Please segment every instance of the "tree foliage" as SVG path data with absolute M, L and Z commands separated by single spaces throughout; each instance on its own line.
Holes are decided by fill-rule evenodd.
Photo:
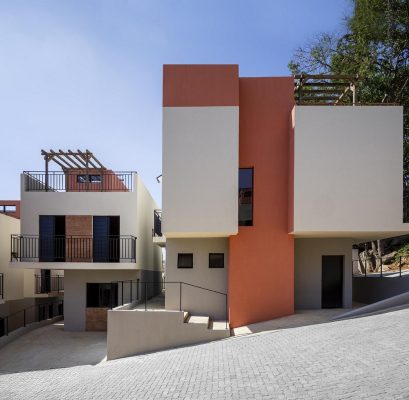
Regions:
M 397 103 L 404 106 L 404 182 L 409 188 L 409 0 L 351 0 L 353 4 L 352 14 L 346 19 L 343 34 L 323 33 L 310 43 L 297 49 L 288 66 L 293 73 L 310 73 L 359 74 L 360 79 L 358 100 L 362 103 Z

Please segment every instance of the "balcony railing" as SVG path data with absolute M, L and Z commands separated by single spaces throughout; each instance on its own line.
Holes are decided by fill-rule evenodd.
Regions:
M 0 299 L 3 299 L 4 297 L 4 277 L 3 273 L 0 273 Z
M 162 237 L 162 232 L 161 228 L 162 222 L 162 211 L 160 210 L 154 210 L 154 220 L 153 237 Z
M 11 261 L 36 262 L 94 262 L 112 263 L 124 261 L 131 262 L 136 262 L 136 237 L 128 235 L 114 236 L 105 236 L 99 237 L 74 235 L 70 236 L 60 236 L 46 237 L 35 235 L 11 235 Z
M 136 172 L 116 172 L 101 170 L 96 171 L 78 170 L 70 171 L 68 170 L 64 172 L 60 171 L 24 171 L 24 188 L 26 192 L 114 192 L 133 192 L 133 176 Z
M 64 291 L 64 276 L 56 275 L 51 276 L 47 276 L 35 275 L 35 294 L 59 293 Z

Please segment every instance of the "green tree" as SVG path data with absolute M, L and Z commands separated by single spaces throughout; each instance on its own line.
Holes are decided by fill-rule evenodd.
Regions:
M 398 103 L 404 106 L 404 183 L 409 189 L 409 0 L 351 0 L 353 4 L 352 13 L 346 20 L 342 34 L 323 33 L 309 44 L 297 49 L 288 66 L 293 73 L 359 74 L 360 79 L 358 100 L 362 103 Z

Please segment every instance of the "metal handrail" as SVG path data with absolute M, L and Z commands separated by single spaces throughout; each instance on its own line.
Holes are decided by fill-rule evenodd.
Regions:
M 368 276 L 367 267 L 367 261 L 370 261 L 371 259 L 380 260 L 380 277 L 384 276 L 383 266 L 383 262 L 384 256 L 374 256 L 370 258 L 366 258 L 362 260 L 358 259 L 356 260 L 352 260 L 352 272 L 353 276 L 361 276 L 361 275 L 354 274 L 353 269 L 354 263 L 357 262 L 364 262 L 364 275 L 362 276 L 367 277 Z M 402 258 L 408 258 L 409 254 L 404 254 L 406 255 L 400 255 L 399 258 L 399 277 L 402 277 Z
M 2 273 L 0 273 L 0 299 L 4 299 L 4 274 Z
M 148 294 L 148 285 L 162 285 L 165 289 L 167 284 L 179 284 L 179 311 L 182 311 L 183 300 L 182 293 L 183 285 L 189 286 L 195 288 L 221 295 L 225 297 L 225 309 L 226 329 L 228 329 L 228 300 L 227 293 L 222 292 L 200 286 L 181 281 L 160 281 L 160 282 L 132 280 L 127 280 L 125 281 L 112 281 L 110 285 L 116 284 L 121 285 L 121 302 L 118 301 L 118 304 L 114 307 L 120 306 L 124 304 L 124 284 L 130 284 L 130 296 L 128 296 L 129 302 L 132 303 L 134 298 L 132 295 L 132 284 L 140 285 L 136 287 L 136 292 L 135 301 L 140 301 L 140 296 L 141 292 L 140 288 L 142 284 L 145 289 L 143 302 L 145 311 L 147 311 Z M 111 298 L 111 309 L 114 308 Z
M 48 318 L 51 318 L 59 316 L 63 316 L 64 314 L 63 306 L 64 302 L 62 299 L 61 301 L 47 302 L 36 304 L 31 306 L 7 315 L 3 317 L 0 317 L 0 321 L 4 321 L 4 331 L 3 335 L 7 336 L 11 332 L 10 328 L 9 323 L 10 318 L 22 313 L 23 319 L 22 324 L 16 326 L 14 330 L 24 327 L 28 324 L 27 319 L 27 311 L 37 308 L 38 309 L 37 318 L 34 315 L 34 321 L 31 323 L 39 322 L 47 318 L 41 319 L 40 314 L 41 307 L 53 305 L 58 305 L 56 306 L 62 305 L 62 310 L 61 314 L 59 311 L 59 307 L 57 307 L 57 314 L 50 317 L 50 312 L 48 312 Z
M 127 192 L 133 192 L 133 175 L 137 173 L 134 171 L 115 171 L 96 169 L 92 168 L 86 169 L 80 169 L 61 171 L 23 171 L 23 175 L 26 177 L 25 184 L 25 191 L 44 192 Z M 77 179 L 81 175 L 87 178 L 83 181 Z M 99 179 L 93 181 L 91 177 L 99 177 Z
M 51 236 L 37 235 L 13 234 L 11 237 L 11 248 L 10 261 L 22 261 L 35 262 L 39 261 L 50 262 L 73 262 L 77 261 L 90 262 L 119 262 L 119 260 L 130 260 L 135 263 L 136 257 L 136 236 L 130 235 L 108 235 L 104 236 L 82 235 L 59 235 Z
M 55 292 L 59 293 L 64 291 L 64 275 L 54 275 L 48 276 L 34 275 L 35 281 L 35 294 L 51 293 Z

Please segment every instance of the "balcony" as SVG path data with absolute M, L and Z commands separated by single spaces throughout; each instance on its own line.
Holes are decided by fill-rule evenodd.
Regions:
M 38 262 L 59 263 L 63 262 L 80 263 L 118 263 L 123 262 L 132 263 L 136 263 L 136 237 L 130 235 L 110 236 L 100 236 L 96 237 L 83 235 L 69 236 L 66 235 L 62 236 L 44 237 L 36 235 L 11 235 L 11 261 L 28 262 Z
M 154 226 L 152 230 L 152 234 L 153 242 L 161 247 L 165 247 L 166 241 L 166 240 L 162 233 L 162 210 L 158 209 L 154 211 L 154 221 Z
M 64 276 L 57 275 L 51 276 L 47 276 L 35 275 L 35 289 L 34 293 L 37 294 L 64 293 Z
M 137 173 L 130 171 L 124 171 L 116 172 L 107 170 L 95 169 L 73 169 L 62 171 L 23 171 L 24 183 L 24 190 L 27 192 L 133 192 L 134 188 L 134 175 Z

